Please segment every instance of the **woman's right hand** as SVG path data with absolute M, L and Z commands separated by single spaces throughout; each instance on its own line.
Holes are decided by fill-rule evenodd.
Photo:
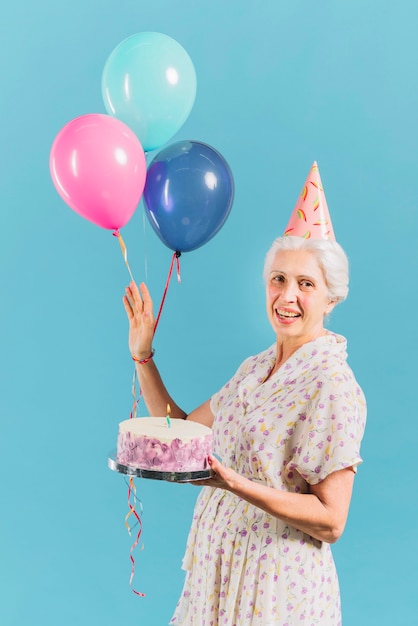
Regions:
M 151 297 L 145 284 L 141 282 L 139 290 L 135 282 L 132 281 L 126 289 L 126 293 L 123 297 L 123 302 L 129 322 L 129 348 L 132 356 L 141 360 L 149 357 L 152 350 L 152 343 L 154 332 L 154 324 L 153 305 Z

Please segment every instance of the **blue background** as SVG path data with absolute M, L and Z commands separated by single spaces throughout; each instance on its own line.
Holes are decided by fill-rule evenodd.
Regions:
M 161 626 L 168 623 L 184 581 L 180 566 L 197 487 L 137 480 L 139 496 L 144 504 L 144 550 L 136 552 L 136 587 L 147 595 L 141 600 L 129 589 L 129 537 L 124 526 L 127 490 L 122 476 L 107 469 L 107 454 L 115 445 L 118 422 L 130 416 L 132 367 L 127 347 L 127 325 L 121 299 L 128 277 L 115 237 L 73 213 L 57 195 L 49 175 L 48 162 L 52 140 L 66 123 L 81 114 L 105 112 L 101 96 L 101 72 L 109 54 L 123 38 L 140 31 L 162 31 L 182 43 L 194 62 L 198 80 L 197 98 L 189 119 L 173 140 L 193 139 L 213 145 L 227 159 L 236 180 L 235 204 L 226 225 L 207 245 L 181 257 L 182 284 L 172 281 L 155 342 L 157 363 L 176 400 L 188 411 L 204 400 L 232 374 L 243 358 L 268 346 L 274 339 L 266 319 L 261 273 L 265 253 L 273 238 L 282 233 L 313 160 L 318 162 L 337 237 L 351 260 L 351 290 L 348 301 L 333 312 L 330 327 L 348 337 L 350 362 L 368 398 L 369 419 L 346 533 L 334 547 L 341 585 L 345 626 L 413 624 L 417 613 L 416 576 L 416 405 L 417 211 L 418 9 L 415 0 L 364 2 L 249 0 L 175 1 L 43 0 L 37 3 L 16 0 L 3 6 L 0 24 L 0 73 L 1 311 L 0 432 L 2 472 L 0 530 L 0 623 L 5 626 L 36 624 L 48 626 L 135 624 Z M 172 257 L 144 220 L 142 205 L 122 232 L 136 280 L 146 279 L 158 305 Z

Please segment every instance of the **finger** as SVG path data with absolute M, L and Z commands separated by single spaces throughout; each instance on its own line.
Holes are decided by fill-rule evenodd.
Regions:
M 138 313 L 143 314 L 143 301 L 141 296 L 135 283 L 131 282 L 129 286 L 126 289 L 126 296 L 130 303 L 133 313 Z
M 205 486 L 216 487 L 216 481 L 212 478 L 208 478 L 210 479 L 193 480 L 188 483 L 197 486 Z
M 143 302 L 142 297 L 135 282 L 132 280 L 126 288 L 126 293 L 130 300 L 132 308 L 142 312 L 143 306 Z
M 220 473 L 220 469 L 221 471 L 223 467 L 222 465 L 215 456 L 209 455 L 208 460 L 211 470 L 215 473 Z
M 144 306 L 144 312 L 150 315 L 153 315 L 153 302 L 151 296 L 147 287 L 145 283 L 141 283 L 140 288 Z
M 127 314 L 129 320 L 131 320 L 133 318 L 134 314 L 131 304 L 127 296 L 124 295 L 122 299 L 125 310 Z

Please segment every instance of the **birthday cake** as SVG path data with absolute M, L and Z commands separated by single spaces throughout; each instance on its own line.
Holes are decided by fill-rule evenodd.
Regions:
M 119 424 L 116 456 L 118 463 L 142 469 L 166 472 L 186 472 L 203 470 L 208 468 L 208 456 L 211 452 L 212 442 L 212 432 L 210 428 L 196 422 L 180 419 L 169 419 L 162 417 L 145 417 L 125 420 Z

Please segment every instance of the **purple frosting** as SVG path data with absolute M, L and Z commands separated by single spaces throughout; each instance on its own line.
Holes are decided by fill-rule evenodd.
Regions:
M 117 449 L 117 461 L 123 465 L 129 465 L 143 469 L 149 469 L 170 472 L 196 471 L 208 468 L 207 457 L 211 453 L 212 435 L 207 435 L 203 437 L 197 437 L 185 442 L 178 438 L 173 439 L 170 443 L 165 443 L 156 438 L 151 438 L 143 435 L 137 436 L 129 432 L 125 433 L 120 432 L 118 436 Z

